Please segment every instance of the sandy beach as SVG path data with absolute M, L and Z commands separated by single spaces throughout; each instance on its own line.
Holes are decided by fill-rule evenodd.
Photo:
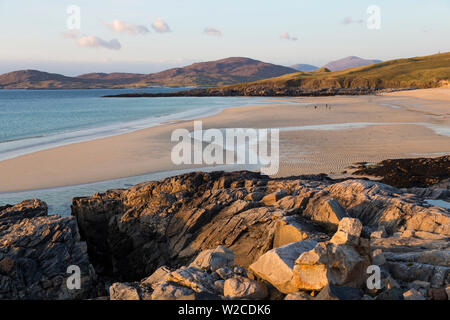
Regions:
M 355 162 L 375 162 L 390 158 L 437 156 L 450 153 L 450 88 L 440 88 L 389 93 L 376 96 L 351 96 L 304 98 L 286 98 L 291 104 L 275 104 L 226 109 L 218 115 L 203 118 L 203 129 L 214 128 L 280 128 L 280 169 L 277 176 L 285 176 L 312 173 L 326 173 L 339 175 Z M 87 183 L 169 170 L 192 169 L 190 165 L 176 166 L 171 161 L 171 149 L 175 144 L 170 141 L 171 133 L 178 128 L 193 129 L 193 121 L 180 121 L 107 138 L 73 144 L 33 153 L 0 162 L 0 192 L 9 192 Z M 333 129 L 329 124 L 361 123 L 360 127 Z M 315 129 L 301 127 L 313 125 L 320 126 Z M 282 131 L 287 127 L 296 127 Z

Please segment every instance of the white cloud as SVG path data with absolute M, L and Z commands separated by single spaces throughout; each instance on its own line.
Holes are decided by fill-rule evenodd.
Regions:
M 71 31 L 63 33 L 63 37 L 67 39 L 71 39 L 75 40 L 80 47 L 95 48 L 105 48 L 113 50 L 121 50 L 121 44 L 117 39 L 113 39 L 109 41 L 103 39 L 96 36 L 82 35 L 76 30 L 71 30 Z
M 222 35 L 221 31 L 215 28 L 211 27 L 208 27 L 204 29 L 204 34 L 208 35 L 213 36 L 221 37 Z
M 84 36 L 77 39 L 77 44 L 81 47 L 97 48 L 101 48 L 101 47 L 113 50 L 119 50 L 121 49 L 121 45 L 117 39 L 113 39 L 109 41 L 107 41 L 98 37 L 94 36 Z
M 293 37 L 289 35 L 290 34 L 286 32 L 282 32 L 280 35 L 280 38 L 285 40 L 296 41 L 299 39 L 297 37 Z
M 342 24 L 347 25 L 354 24 L 352 23 L 362 24 L 364 21 L 362 19 L 358 20 L 353 19 L 351 16 L 349 16 L 343 19 Z
M 161 18 L 157 18 L 152 24 L 153 29 L 157 32 L 160 33 L 172 32 L 171 31 L 171 30 L 167 23 L 163 20 Z
M 112 24 L 104 23 L 108 28 L 116 32 L 123 33 L 127 33 L 132 35 L 141 34 L 146 34 L 150 32 L 148 28 L 142 25 L 136 25 L 128 23 L 124 21 L 118 20 L 114 20 Z

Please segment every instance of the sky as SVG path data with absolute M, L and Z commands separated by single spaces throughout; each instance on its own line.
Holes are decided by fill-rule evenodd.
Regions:
M 330 61 L 353 55 L 365 58 L 386 60 L 390 59 L 425 55 L 450 51 L 450 0 L 316 0 L 312 1 L 292 0 L 125 0 L 0 0 L 0 73 L 23 69 L 34 69 L 71 75 L 76 75 L 89 72 L 130 72 L 149 73 L 202 61 L 241 56 L 283 65 L 302 63 L 322 66 Z

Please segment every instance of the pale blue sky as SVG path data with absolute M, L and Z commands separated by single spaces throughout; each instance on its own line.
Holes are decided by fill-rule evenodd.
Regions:
M 384 60 L 401 57 L 408 57 L 450 51 L 450 0 L 333 0 L 312 1 L 294 0 L 229 0 L 225 1 L 211 0 L 70 0 L 0 0 L 0 24 L 1 28 L 0 73 L 21 69 L 30 68 L 72 75 L 87 72 L 155 72 L 174 66 L 182 66 L 193 62 L 212 60 L 233 56 L 243 56 L 284 65 L 307 63 L 320 66 L 330 61 L 351 55 Z M 114 50 L 106 46 L 89 47 L 77 40 L 65 38 L 67 15 L 66 10 L 69 5 L 78 5 L 81 10 L 81 27 L 77 38 L 90 37 L 106 43 L 116 38 L 121 48 Z M 112 24 L 114 19 L 133 25 L 145 26 L 150 32 L 134 35 L 114 31 L 104 24 Z M 366 26 L 367 15 L 366 10 L 369 5 L 378 5 L 381 10 L 381 30 L 369 30 Z M 169 26 L 171 32 L 157 33 L 151 24 L 159 17 Z M 215 28 L 222 36 L 204 34 L 205 28 Z M 287 33 L 297 41 L 281 38 L 280 33 Z

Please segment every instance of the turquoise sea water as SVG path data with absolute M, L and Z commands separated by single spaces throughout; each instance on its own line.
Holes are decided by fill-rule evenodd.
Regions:
M 186 88 L 150 88 L 148 89 L 139 89 L 109 90 L 105 89 L 81 90 L 0 90 L 0 161 L 16 157 L 27 153 L 76 142 L 85 141 L 132 131 L 156 125 L 166 121 L 196 118 L 220 112 L 223 108 L 263 103 L 267 99 L 259 98 L 235 97 L 185 97 L 163 98 L 102 98 L 103 95 L 136 92 L 168 92 Z
M 102 98 L 102 95 L 137 92 L 167 92 L 185 89 L 186 88 L 149 88 L 147 89 L 134 89 L 112 90 L 105 89 L 79 90 L 0 90 L 0 161 L 13 158 L 24 154 L 67 144 L 115 135 L 157 125 L 167 121 L 197 118 L 217 113 L 225 108 L 269 103 L 267 98 L 249 97 L 190 97 L 158 98 Z M 182 172 L 164 172 L 85 185 L 11 193 L 0 193 L 0 205 L 11 204 L 30 198 L 40 198 L 48 203 L 50 213 L 69 214 L 72 197 L 90 195 L 96 192 L 102 192 L 112 188 L 124 188 L 143 181 L 156 180 Z

